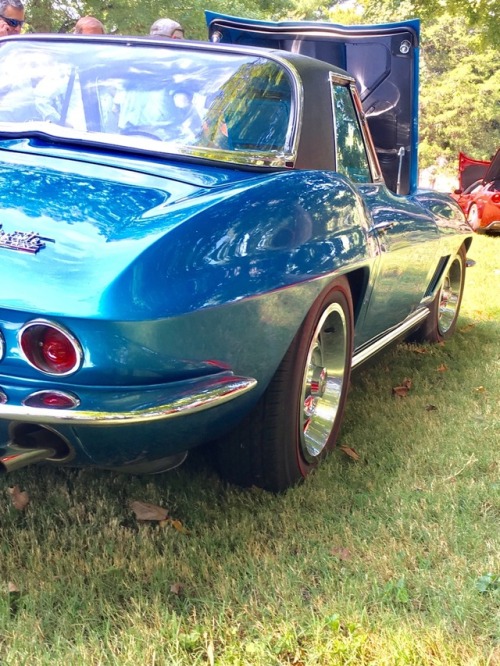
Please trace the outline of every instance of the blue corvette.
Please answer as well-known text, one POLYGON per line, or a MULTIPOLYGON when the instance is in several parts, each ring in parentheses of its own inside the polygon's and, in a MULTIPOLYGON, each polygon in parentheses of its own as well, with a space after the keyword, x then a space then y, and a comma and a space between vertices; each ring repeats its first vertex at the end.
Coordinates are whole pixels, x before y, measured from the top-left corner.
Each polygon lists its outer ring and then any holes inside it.
POLYGON ((446 340, 454 331, 460 307, 471 232, 458 205, 446 195, 417 189, 418 22, 353 28, 313 23, 266 23, 207 14, 211 43, 131 37, 38 35, 0 39, 0 471, 7 472, 37 461, 147 473, 176 467, 196 445, 212 441, 220 470, 230 481, 281 491, 305 477, 335 443, 341 425, 351 369, 397 339, 446 340))

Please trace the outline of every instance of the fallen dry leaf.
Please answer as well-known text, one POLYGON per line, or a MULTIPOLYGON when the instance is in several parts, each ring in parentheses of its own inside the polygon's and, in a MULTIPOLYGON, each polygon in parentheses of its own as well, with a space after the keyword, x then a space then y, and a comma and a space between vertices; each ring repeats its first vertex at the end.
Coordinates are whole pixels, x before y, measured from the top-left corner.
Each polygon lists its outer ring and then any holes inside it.
POLYGON ((336 548, 332 548, 331 553, 336 557, 341 560, 345 561, 351 559, 352 555, 348 548, 337 547, 336 548))
POLYGON ((140 501, 131 501, 129 505, 131 509, 135 514, 138 521, 165 521, 168 517, 168 512, 165 508, 152 504, 140 501))
POLYGON ((487 391, 486 390, 484 386, 479 386, 474 388, 474 391, 483 393, 483 392, 487 391))
POLYGON ((343 445, 339 447, 341 451, 351 458, 355 460, 360 460, 360 457, 358 453, 352 448, 348 446, 344 445, 343 445))
POLYGON ((435 405, 429 404, 425 406, 426 411, 437 411, 438 409, 435 405))
POLYGON ((11 497, 11 502, 15 509, 22 511, 26 508, 30 501, 29 495, 27 491, 21 491, 19 485, 14 485, 16 486, 9 487, 8 491, 11 497))
POLYGON ((170 522, 171 526, 175 529, 181 533, 186 534, 190 533, 187 530, 184 526, 181 521, 173 519, 171 519, 170 522))
POLYGON ((177 596, 180 595, 183 590, 183 586, 181 583, 175 582, 177 583, 172 584, 170 588, 170 591, 177 596))
POLYGON ((409 378, 405 378, 400 385, 393 388, 392 391, 393 395, 397 395, 399 397, 406 397, 409 391, 412 387, 412 380, 409 378))
POLYGON ((428 349, 423 347, 417 347, 412 349, 413 352, 416 353, 420 354, 424 354, 428 353, 428 349))
POLYGON ((448 369, 449 368, 445 365, 447 364, 442 363, 437 369, 438 372, 446 372, 448 369))
POLYGON ((11 594, 18 594, 20 591, 18 587, 13 583, 9 581, 8 584, 8 593, 11 594))

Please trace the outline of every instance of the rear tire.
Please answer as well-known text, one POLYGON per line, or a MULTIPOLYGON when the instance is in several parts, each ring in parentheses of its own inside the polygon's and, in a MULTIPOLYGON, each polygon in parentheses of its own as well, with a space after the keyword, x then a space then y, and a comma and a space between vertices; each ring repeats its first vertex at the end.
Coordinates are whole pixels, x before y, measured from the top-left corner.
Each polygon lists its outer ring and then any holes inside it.
POLYGON ((353 348, 353 312, 352 299, 347 278, 339 278, 317 300, 306 317, 269 385, 253 411, 232 435, 217 444, 217 460, 221 475, 230 481, 245 486, 254 485, 276 492, 283 491, 307 476, 335 444, 342 421, 349 383, 353 348))
POLYGON ((430 308, 430 313, 423 325, 415 335, 416 341, 426 341, 436 343, 449 339, 454 334, 458 318, 463 294, 466 263, 466 251, 463 246, 455 256, 448 268, 438 292, 430 308))

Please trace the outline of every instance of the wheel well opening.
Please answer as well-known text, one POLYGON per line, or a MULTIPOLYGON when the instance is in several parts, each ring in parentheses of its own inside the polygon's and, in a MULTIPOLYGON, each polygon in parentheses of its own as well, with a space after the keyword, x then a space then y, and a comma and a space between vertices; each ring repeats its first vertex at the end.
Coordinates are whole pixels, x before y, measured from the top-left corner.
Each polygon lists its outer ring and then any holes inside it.
POLYGON ((345 275, 348 279, 352 297, 355 322, 357 320, 368 282, 368 269, 364 268, 359 268, 345 275))

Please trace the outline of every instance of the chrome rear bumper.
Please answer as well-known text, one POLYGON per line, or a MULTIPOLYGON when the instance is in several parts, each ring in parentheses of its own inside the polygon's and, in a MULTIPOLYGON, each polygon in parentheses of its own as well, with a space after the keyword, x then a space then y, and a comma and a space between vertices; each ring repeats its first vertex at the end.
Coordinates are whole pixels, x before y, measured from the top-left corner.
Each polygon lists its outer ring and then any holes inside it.
MULTIPOLYGON (((9 391, 7 387, 2 387, 6 401, 0 404, 0 419, 27 423, 83 425, 88 426, 115 426, 135 424, 175 418, 213 408, 230 401, 253 389, 257 383, 256 379, 225 374, 205 377, 174 384, 154 387, 135 387, 126 391, 121 387, 107 387, 103 392, 87 390, 95 403, 96 395, 99 399, 99 409, 61 409, 9 404, 9 391)), ((80 393, 81 405, 90 403, 80 393)))

